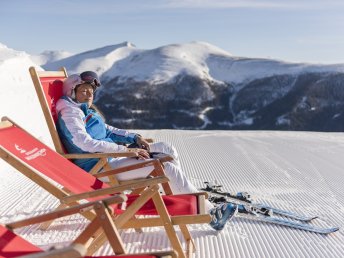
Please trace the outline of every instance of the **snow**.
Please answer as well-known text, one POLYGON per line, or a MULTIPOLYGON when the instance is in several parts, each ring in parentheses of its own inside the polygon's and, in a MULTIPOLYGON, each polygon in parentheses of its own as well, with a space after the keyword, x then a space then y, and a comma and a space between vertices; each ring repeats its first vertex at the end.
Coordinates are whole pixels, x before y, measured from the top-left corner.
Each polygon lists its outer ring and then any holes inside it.
POLYGON ((276 125, 285 125, 283 124, 289 125, 290 123, 290 119, 289 119, 287 114, 285 115, 283 115, 277 118, 276 125))
POLYGON ((285 62, 267 59, 258 59, 242 58, 236 57, 231 61, 221 58, 213 57, 208 61, 211 76, 216 80, 237 83, 247 82, 252 80, 277 75, 292 74, 290 75, 308 72, 344 72, 344 65, 318 65, 298 63, 287 63, 285 62))
MULTIPOLYGON (((225 131, 142 130, 137 131, 146 137, 173 143, 178 150, 184 172, 197 187, 202 187, 205 180, 216 180, 224 186, 224 190, 239 191, 248 191, 254 195, 258 201, 284 209, 288 209, 304 214, 314 214, 320 217, 312 223, 319 226, 341 226, 340 231, 326 236, 308 232, 236 218, 232 220, 221 233, 214 232, 208 225, 194 225, 190 227, 197 249, 195 257, 199 258, 218 257, 222 258, 233 257, 344 257, 344 193, 343 189, 344 179, 343 169, 344 165, 344 133, 285 132, 271 131, 225 131)), ((51 146, 51 142, 28 70, 30 66, 35 65, 27 53, 14 50, 0 44, 0 116, 8 115, 31 133, 51 146)), ((0 223, 5 223, 44 213, 57 207, 58 201, 0 159, 0 223)), ((66 245, 84 229, 87 222, 78 215, 54 222, 48 230, 43 230, 35 225, 15 231, 31 242, 45 249, 55 245, 66 245)), ((121 231, 121 236, 129 252, 165 250, 170 248, 164 231, 158 228, 147 229, 141 234, 131 230, 121 231)), ((138 53, 142 51, 130 46, 103 50, 111 55, 123 48, 123 56, 132 51, 138 53)), ((97 254, 111 254, 110 247, 106 245, 97 254)), ((97 56, 105 62, 105 57, 97 56)))
POLYGON ((21 124, 29 131, 42 140, 49 144, 50 137, 48 129, 45 123, 43 123, 44 119, 34 88, 30 75, 28 70, 30 66, 35 66, 39 69, 42 69, 34 63, 32 61, 29 55, 24 52, 11 49, 3 45, 0 45, 0 75, 1 81, 0 100, 0 116, 7 116, 21 124))

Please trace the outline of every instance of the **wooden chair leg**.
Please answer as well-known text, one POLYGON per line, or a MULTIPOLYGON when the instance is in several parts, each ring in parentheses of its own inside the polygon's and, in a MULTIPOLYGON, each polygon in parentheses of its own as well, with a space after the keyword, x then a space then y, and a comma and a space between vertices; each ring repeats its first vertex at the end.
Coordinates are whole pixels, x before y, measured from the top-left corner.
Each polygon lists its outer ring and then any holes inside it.
POLYGON ((186 256, 191 257, 192 257, 192 255, 195 251, 196 249, 194 241, 186 225, 179 225, 180 228, 184 238, 187 244, 187 251, 186 251, 188 255, 186 256))
POLYGON ((73 242, 75 244, 80 244, 84 245, 87 249, 87 254, 88 254, 92 255, 94 252, 100 248, 100 245, 98 248, 94 248, 94 243, 96 238, 97 239, 102 233, 100 226, 99 220, 95 219, 94 220, 90 222, 90 223, 86 228, 73 242), (93 246, 92 250, 91 247, 91 246, 93 246))
POLYGON ((118 231, 114 223, 111 215, 107 209, 106 210, 104 206, 95 206, 95 210, 100 223, 109 242, 115 253, 116 254, 124 254, 125 252, 125 248, 118 231))
MULTIPOLYGON (((88 250, 87 255, 91 255, 95 253, 101 247, 110 239, 115 239, 115 238, 111 236, 107 236, 106 233, 102 232, 104 233, 98 235, 90 245, 89 247, 88 245, 88 250)), ((112 246, 115 251, 115 254, 124 254, 125 252, 124 244, 120 241, 121 243, 117 245, 116 240, 112 242, 110 240, 109 242, 111 246, 112 246)), ((115 229, 116 235, 120 236, 119 235, 119 233, 116 226, 115 229)), ((139 230, 139 234, 141 229, 136 229, 139 230)), ((113 217, 110 219, 113 220, 113 217)))
POLYGON ((160 217, 163 221, 165 230, 173 248, 178 254, 178 257, 182 258, 186 258, 185 254, 182 247, 181 243, 177 236, 176 232, 173 226, 172 222, 162 198, 160 194, 156 193, 152 198, 156 208, 160 217))

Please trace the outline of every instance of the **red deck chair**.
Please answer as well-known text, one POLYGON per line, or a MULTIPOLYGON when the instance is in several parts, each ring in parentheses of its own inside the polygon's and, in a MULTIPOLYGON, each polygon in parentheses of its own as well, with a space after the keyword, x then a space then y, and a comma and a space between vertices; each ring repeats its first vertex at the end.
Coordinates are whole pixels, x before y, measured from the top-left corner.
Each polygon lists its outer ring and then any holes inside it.
MULTIPOLYGON (((62 91, 63 81, 67 76, 66 68, 62 67, 59 71, 37 71, 35 67, 30 67, 29 69, 32 80, 43 112, 56 150, 60 154, 69 159, 95 158, 99 158, 99 162, 91 169, 90 173, 95 174, 102 169, 104 169, 104 171, 112 169, 107 162, 107 158, 112 157, 133 157, 134 153, 129 152, 125 153, 101 153, 77 154, 67 153, 59 137, 56 127, 56 122, 58 118, 58 115, 56 111, 56 104, 63 94, 62 91)), ((118 169, 118 173, 133 170, 142 167, 144 164, 136 164, 138 165, 129 166, 118 169)), ((166 194, 173 194, 168 183, 164 183, 163 187, 166 194)), ((117 185, 121 183, 117 181, 115 176, 111 176, 110 178, 111 185, 117 185)), ((161 163, 173 159, 167 155, 160 158, 161 163)), ((154 175, 164 175, 164 171, 155 169, 152 173, 154 175)))
MULTIPOLYGON (((0 157, 13 166, 22 173, 60 200, 62 205, 72 205, 82 199, 92 201, 104 195, 116 193, 128 189, 143 188, 148 187, 139 195, 128 195, 127 207, 124 212, 116 207, 116 214, 124 213, 117 217, 115 223, 118 228, 137 228, 157 226, 163 226, 168 236, 174 250, 176 250, 180 257, 185 257, 181 244, 172 225, 179 225, 184 238, 187 242, 187 252, 189 257, 194 247, 193 241, 186 224, 209 223, 211 219, 209 214, 205 213, 205 207, 204 202, 206 197, 206 193, 199 193, 179 195, 161 196, 158 191, 158 187, 156 184, 168 181, 167 177, 160 177, 138 180, 134 183, 124 183, 120 186, 116 186, 110 187, 84 171, 39 141, 12 121, 7 118, 3 118, 3 122, 0 123, 0 157), (40 174, 41 173, 64 187, 61 189, 40 174), (135 218, 135 215, 160 215, 152 217, 135 218)), ((145 162, 149 165, 161 165, 158 160, 152 160, 145 162)), ((89 214, 82 214, 89 219, 93 217, 89 214)), ((104 238, 98 241, 103 245, 104 238)))
MULTIPOLYGON (((97 231, 104 231, 107 237, 109 242, 115 253, 125 253, 124 247, 117 230, 111 220, 110 214, 113 212, 107 208, 110 204, 122 202, 126 200, 125 196, 114 196, 100 201, 92 202, 53 212, 11 223, 4 226, 0 224, 0 258, 22 257, 31 258, 47 257, 52 258, 54 257, 59 258, 64 257, 68 258, 81 257, 86 255, 88 242, 97 234, 97 231), (14 233, 12 230, 16 228, 43 222, 47 220, 56 219, 78 213, 84 209, 91 209, 95 211, 97 215, 96 217, 70 246, 45 252, 39 248, 14 233)), ((176 257, 175 252, 171 251, 166 253, 154 254, 130 255, 118 256, 114 255, 106 257, 135 257, 139 258, 154 257, 167 257, 171 258, 176 257)))

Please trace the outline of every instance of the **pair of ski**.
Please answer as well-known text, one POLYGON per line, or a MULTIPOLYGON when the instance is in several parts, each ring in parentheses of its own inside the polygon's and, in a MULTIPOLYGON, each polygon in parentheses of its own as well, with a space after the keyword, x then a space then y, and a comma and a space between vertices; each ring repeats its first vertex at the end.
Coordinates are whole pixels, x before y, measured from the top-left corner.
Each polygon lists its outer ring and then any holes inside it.
POLYGON ((214 203, 229 202, 234 203, 238 205, 238 213, 234 216, 238 217, 264 222, 281 225, 322 234, 327 234, 335 232, 339 229, 338 227, 322 228, 312 225, 307 223, 317 218, 317 216, 306 216, 295 213, 290 211, 279 209, 262 204, 253 202, 250 195, 245 192, 241 192, 234 194, 222 191, 220 185, 213 185, 205 181, 206 187, 199 189, 210 193, 209 200, 214 203), (284 219, 279 217, 274 216, 274 214, 286 217, 293 220, 284 219))

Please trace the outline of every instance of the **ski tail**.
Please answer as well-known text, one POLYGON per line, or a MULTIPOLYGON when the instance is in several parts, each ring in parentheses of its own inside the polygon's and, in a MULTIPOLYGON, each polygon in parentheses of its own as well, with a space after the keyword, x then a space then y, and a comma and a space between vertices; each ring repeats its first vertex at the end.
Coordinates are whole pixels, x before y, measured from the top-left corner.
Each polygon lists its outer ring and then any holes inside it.
POLYGON ((298 214, 294 212, 280 209, 272 207, 267 205, 259 204, 254 204, 255 207, 259 208, 263 208, 269 210, 271 210, 273 214, 276 214, 294 219, 304 222, 309 222, 319 217, 317 216, 309 216, 298 214))
POLYGON ((328 234, 333 233, 339 230, 339 227, 321 228, 317 226, 295 222, 284 219, 273 217, 257 215, 251 214, 239 213, 235 216, 237 217, 263 222, 279 225, 286 226, 292 228, 323 234, 328 234))

